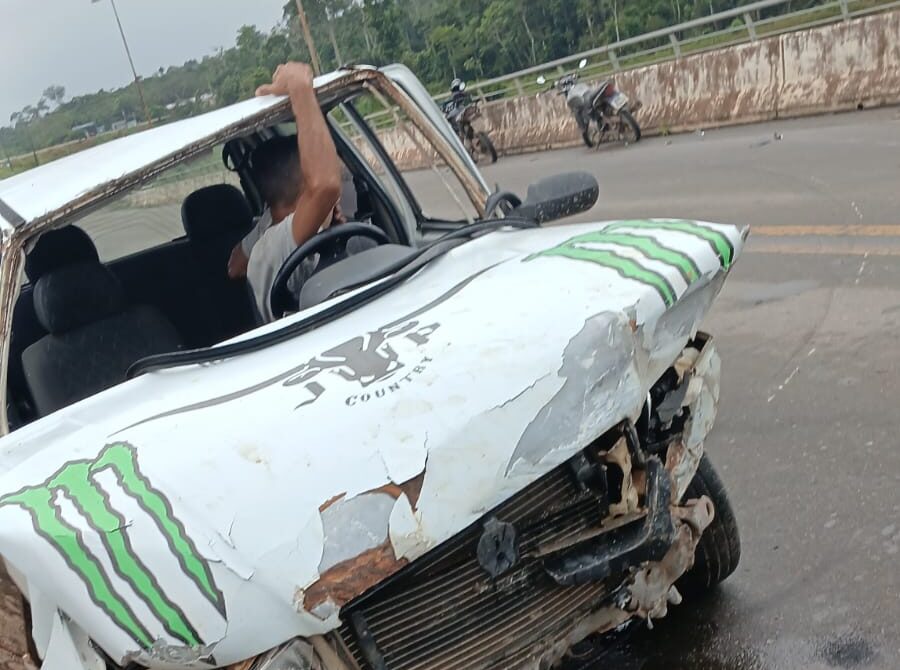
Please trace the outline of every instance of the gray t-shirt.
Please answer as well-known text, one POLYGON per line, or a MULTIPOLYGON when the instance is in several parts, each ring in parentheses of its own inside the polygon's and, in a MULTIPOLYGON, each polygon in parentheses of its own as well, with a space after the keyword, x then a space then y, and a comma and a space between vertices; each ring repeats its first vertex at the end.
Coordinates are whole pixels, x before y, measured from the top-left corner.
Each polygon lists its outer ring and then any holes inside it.
MULTIPOLYGON (((297 249, 292 230, 293 213, 277 224, 265 226, 263 217, 242 245, 255 233, 258 238, 251 246, 247 275, 259 312, 266 323, 274 321, 270 301, 271 291, 276 275, 293 251, 297 249)), ((319 257, 315 255, 305 260, 303 266, 288 280, 288 288, 294 295, 298 295, 304 282, 313 272, 319 257)), ((271 221, 271 215, 267 218, 271 221)))

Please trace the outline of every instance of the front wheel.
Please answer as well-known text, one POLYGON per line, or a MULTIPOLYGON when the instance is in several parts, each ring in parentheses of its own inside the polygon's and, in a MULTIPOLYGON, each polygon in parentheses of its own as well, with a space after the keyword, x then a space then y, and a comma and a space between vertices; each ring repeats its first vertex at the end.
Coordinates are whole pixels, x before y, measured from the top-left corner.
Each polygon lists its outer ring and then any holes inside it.
POLYGON ((714 519, 701 536, 696 550, 694 566, 678 580, 677 586, 681 592, 688 596, 696 596, 708 591, 731 575, 737 568, 741 553, 741 546, 737 522, 723 483, 708 458, 705 454, 699 464, 697 471, 684 496, 685 501, 707 495, 712 502, 715 510, 714 519))
POLYGON ((599 145, 602 138, 602 134, 600 126, 601 121, 591 118, 582 133, 582 138, 585 145, 589 148, 593 148, 599 145))
POLYGON ((594 148, 594 143, 590 133, 587 129, 582 133, 582 137, 584 144, 589 148, 594 148))
POLYGON ((479 132, 477 135, 476 144, 480 152, 490 158, 492 163, 496 163, 498 159, 498 155, 496 150, 492 141, 486 132, 479 132))
POLYGON ((629 110, 623 108, 618 113, 620 120, 620 134, 623 140, 627 143, 637 143, 641 138, 641 129, 629 110))

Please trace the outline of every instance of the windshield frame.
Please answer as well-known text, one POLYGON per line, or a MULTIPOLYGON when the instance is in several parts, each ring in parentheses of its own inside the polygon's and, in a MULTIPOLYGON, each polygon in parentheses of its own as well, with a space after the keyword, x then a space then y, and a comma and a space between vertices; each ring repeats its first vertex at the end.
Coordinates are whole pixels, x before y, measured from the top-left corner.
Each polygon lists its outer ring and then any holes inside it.
MULTIPOLYGON (((270 126, 290 116, 289 102, 285 102, 267 113, 265 120, 255 119, 216 134, 202 138, 188 148, 142 170, 110 184, 99 184, 97 189, 40 219, 14 227, 5 225, 0 228, 0 364, 0 438, 10 433, 7 408, 8 361, 15 305, 20 293, 26 253, 29 245, 42 233, 74 222, 91 211, 145 184, 152 179, 192 158, 199 153, 251 132, 262 125, 270 126)), ((367 86, 372 86, 401 108, 459 180, 476 210, 482 215, 489 193, 483 181, 476 177, 414 98, 382 71, 369 68, 347 70, 345 76, 327 82, 317 89, 321 106, 326 109, 337 100, 367 86)), ((259 329, 253 329, 241 338, 251 341, 264 335, 253 335, 259 329)))

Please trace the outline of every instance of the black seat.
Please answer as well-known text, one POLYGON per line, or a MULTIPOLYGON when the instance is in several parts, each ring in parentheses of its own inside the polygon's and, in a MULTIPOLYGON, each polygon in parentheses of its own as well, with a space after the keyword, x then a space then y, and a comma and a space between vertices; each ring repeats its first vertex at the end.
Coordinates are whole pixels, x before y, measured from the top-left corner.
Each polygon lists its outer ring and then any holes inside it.
POLYGON ((93 242, 85 231, 73 225, 70 225, 44 233, 38 239, 34 247, 27 255, 25 265, 25 272, 29 282, 33 285, 43 276, 60 268, 77 263, 84 262, 99 263, 99 255, 93 242))
POLYGON ((593 108, 597 107, 602 99, 609 85, 610 81, 608 80, 603 80, 591 96, 590 106, 593 108))
POLYGON ((57 269, 79 262, 99 262, 98 253, 89 236, 81 229, 71 225, 42 234, 26 257, 25 272, 29 282, 22 289, 13 311, 13 319, 8 360, 7 396, 12 425, 16 427, 35 418, 34 404, 29 393, 22 364, 22 352, 48 334, 39 321, 34 309, 33 290, 35 282, 42 276, 57 269))
POLYGON ((227 262, 234 246, 246 236, 253 226, 253 215, 245 196, 234 186, 223 184, 200 189, 185 198, 181 211, 183 225, 190 244, 196 282, 195 288, 199 323, 204 323, 203 344, 213 344, 253 328, 256 324, 252 302, 245 282, 230 280, 227 275, 227 262))
POLYGON ((39 417, 43 416, 124 381, 129 367, 143 357, 178 349, 181 343, 176 330, 159 311, 151 306, 127 306, 122 287, 110 271, 98 262, 89 261, 66 265, 41 274, 34 287, 33 297, 36 317, 48 334, 22 352, 24 375, 39 417))

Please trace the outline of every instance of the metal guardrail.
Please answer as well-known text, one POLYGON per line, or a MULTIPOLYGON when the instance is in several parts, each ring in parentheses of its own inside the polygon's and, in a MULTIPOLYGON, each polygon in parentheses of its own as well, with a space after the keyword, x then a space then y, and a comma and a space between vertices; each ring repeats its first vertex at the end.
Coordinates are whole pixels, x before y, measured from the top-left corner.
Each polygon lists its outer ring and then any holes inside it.
MULTIPOLYGON (((772 36, 848 20, 855 17, 900 7, 900 0, 822 0, 806 8, 774 13, 768 16, 759 17, 766 10, 790 8, 792 0, 761 0, 578 53, 498 77, 472 83, 468 87, 481 102, 536 93, 543 88, 535 82, 538 76, 543 74, 549 81, 573 69, 580 60, 586 59, 590 62, 581 75, 588 78, 607 76, 635 67, 659 63, 710 50, 754 41, 772 36)), ((370 114, 366 119, 378 130, 395 124, 390 109, 370 114)), ((442 93, 433 98, 439 103, 449 97, 449 93, 442 93)))

